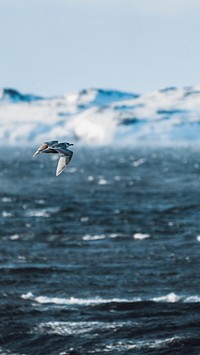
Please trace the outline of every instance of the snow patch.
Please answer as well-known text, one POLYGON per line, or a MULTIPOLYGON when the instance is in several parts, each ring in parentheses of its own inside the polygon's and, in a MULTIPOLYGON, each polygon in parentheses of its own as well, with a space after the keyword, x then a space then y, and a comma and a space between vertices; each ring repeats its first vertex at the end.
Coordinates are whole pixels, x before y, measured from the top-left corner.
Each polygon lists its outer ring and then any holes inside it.
MULTIPOLYGON (((0 94, 0 136, 1 144, 39 144, 47 139, 69 140, 92 145, 128 145, 157 143, 158 144, 172 144, 193 142, 198 144, 199 140, 200 112, 200 85, 183 88, 168 88, 144 95, 140 95, 113 90, 93 89, 85 89, 77 93, 72 93, 58 97, 46 98, 28 94, 22 94, 13 89, 1 89, 0 94)), ((141 165, 143 161, 133 163, 134 168, 141 165)))

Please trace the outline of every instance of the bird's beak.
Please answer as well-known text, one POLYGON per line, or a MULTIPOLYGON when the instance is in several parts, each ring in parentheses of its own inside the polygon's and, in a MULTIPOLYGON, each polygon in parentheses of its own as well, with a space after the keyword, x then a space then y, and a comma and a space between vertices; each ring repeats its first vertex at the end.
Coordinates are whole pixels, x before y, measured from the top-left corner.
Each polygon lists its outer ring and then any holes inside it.
POLYGON ((41 146, 40 146, 34 154, 33 156, 35 156, 39 154, 40 154, 40 152, 44 150, 49 146, 47 145, 49 144, 45 143, 41 146))
POLYGON ((70 144, 70 146, 73 146, 75 144, 70 144))

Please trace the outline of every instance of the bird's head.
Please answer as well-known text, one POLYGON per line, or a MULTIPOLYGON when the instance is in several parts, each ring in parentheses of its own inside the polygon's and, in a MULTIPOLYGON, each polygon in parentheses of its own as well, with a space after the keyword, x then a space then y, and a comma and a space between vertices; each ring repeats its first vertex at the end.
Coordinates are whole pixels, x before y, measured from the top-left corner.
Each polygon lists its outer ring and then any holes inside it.
POLYGON ((74 144, 66 142, 65 143, 67 147, 71 146, 75 145, 74 144))

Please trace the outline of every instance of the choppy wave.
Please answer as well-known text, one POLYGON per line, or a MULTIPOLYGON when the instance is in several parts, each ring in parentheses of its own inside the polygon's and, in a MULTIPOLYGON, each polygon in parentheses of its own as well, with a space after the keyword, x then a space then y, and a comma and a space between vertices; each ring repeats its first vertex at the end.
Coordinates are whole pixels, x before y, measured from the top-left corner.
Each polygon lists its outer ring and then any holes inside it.
MULTIPOLYGON (((90 334, 90 339, 95 338, 101 332, 106 332, 111 331, 116 332, 124 328, 128 329, 130 327, 140 327, 140 323, 134 323, 131 321, 125 321, 94 321, 58 322, 44 322, 40 323, 31 330, 31 334, 50 335, 61 335, 59 336, 77 335, 84 336, 84 334, 90 334)), ((173 336, 173 337, 161 339, 133 340, 129 339, 117 341, 110 341, 102 347, 96 347, 95 350, 90 350, 86 353, 100 353, 107 352, 107 353, 115 351, 118 352, 132 350, 158 350, 165 349, 169 348, 174 345, 183 343, 187 341, 190 342, 189 338, 178 336, 173 336)))
POLYGON ((0 266, 2 295, 0 305, 1 327, 1 341, 0 354, 82 354, 118 355, 127 354, 164 354, 198 352, 200 344, 198 333, 200 303, 199 270, 199 198, 198 193, 200 168, 197 164, 199 157, 196 151, 173 151, 117 150, 103 149, 95 151, 81 149, 74 157, 69 168, 77 167, 77 173, 63 174, 57 180, 52 169, 52 162, 43 155, 44 165, 38 167, 37 160, 31 160, 32 152, 28 155, 28 151, 18 155, 2 155, 0 165, 5 171, 2 180, 0 198, 2 209, 0 218, 1 236, 0 266), (104 178, 108 183, 99 185, 99 178, 104 178), (137 162, 134 167, 131 162, 137 162))
MULTIPOLYGON (((47 304, 47 303, 51 304, 70 305, 96 305, 115 302, 117 303, 126 302, 130 302, 131 300, 124 298, 118 298, 106 299, 98 297, 94 298, 90 298, 86 299, 73 297, 67 298, 52 297, 44 296, 35 296, 30 292, 27 293, 20 296, 24 299, 30 299, 42 304, 47 304)), ((142 299, 136 298, 135 298, 131 301, 137 302, 141 300, 142 299)))
POLYGON ((125 342, 126 341, 118 341, 105 346, 106 347, 102 349, 95 349, 95 351, 90 351, 88 352, 92 354, 95 353, 100 353, 103 351, 107 352, 111 352, 115 351, 117 352, 133 350, 148 350, 149 348, 150 352, 152 349, 156 350, 166 349, 172 345, 176 343, 180 343, 186 339, 179 337, 170 337, 172 338, 161 339, 142 341, 131 341, 129 340, 125 342))
POLYGON ((25 216, 28 217, 47 217, 47 218, 51 216, 52 214, 57 212, 59 211, 59 207, 50 207, 46 208, 40 209, 41 208, 28 210, 25 212, 25 216))
POLYGON ((187 303, 200 303, 200 296, 196 295, 187 296, 183 295, 178 295, 173 292, 163 296, 159 296, 147 298, 142 297, 124 298, 100 298, 102 297, 89 298, 87 299, 74 297, 64 298, 45 296, 34 296, 30 291, 26 294, 21 294, 21 298, 34 301, 41 304, 46 304, 69 305, 85 305, 83 306, 92 305, 96 305, 114 303, 124 303, 147 302, 159 302, 174 303, 178 302, 187 303))
MULTIPOLYGON (((167 338, 151 340, 153 339, 143 340, 133 340, 109 341, 107 345, 102 346, 98 346, 94 349, 87 350, 87 354, 92 354, 119 353, 133 350, 136 351, 150 351, 150 353, 164 349, 170 351, 173 346, 180 345, 185 343, 192 344, 193 339, 188 337, 187 338, 176 336, 167 338)), ((57 335, 62 336, 75 335, 84 336, 84 334, 89 332, 91 337, 96 338, 95 331, 102 330, 108 330, 112 329, 116 332, 119 328, 124 326, 125 322, 123 323, 91 322, 47 322, 45 323, 40 323, 30 331, 30 334, 45 335, 57 335), (94 334, 90 333, 94 332, 94 334)), ((20 355, 21 353, 4 349, 1 346, 0 351, 0 355, 20 355)), ((77 353, 74 347, 70 347, 70 352, 68 350, 64 351, 58 352, 59 355, 64 355, 69 353, 77 353)))
MULTIPOLYGON (((117 233, 112 233, 108 234, 87 234, 82 237, 82 240, 87 241, 93 241, 100 240, 108 238, 121 238, 122 236, 121 234, 117 233)), ((136 233, 132 236, 134 240, 143 240, 151 238, 151 235, 146 233, 136 233)), ((125 236, 122 237, 125 238, 125 236)), ((84 219, 83 221, 85 221, 84 219)), ((88 221, 87 219, 86 221, 88 221)), ((82 219, 81 220, 82 222, 82 219)))
POLYGON ((72 321, 74 322, 69 321, 65 322, 66 321, 58 322, 60 321, 53 322, 55 321, 51 322, 44 322, 39 324, 35 327, 32 330, 33 333, 48 334, 69 335, 74 334, 82 334, 87 333, 92 331, 92 332, 103 329, 103 330, 114 329, 118 329, 128 324, 133 327, 133 322, 127 321, 122 322, 122 321, 117 322, 95 321, 72 321))
POLYGON ((120 238, 121 236, 121 234, 117 233, 111 233, 109 234, 87 234, 83 236, 82 235, 82 240, 87 241, 95 241, 104 239, 109 238, 113 239, 116 238, 120 238))
POLYGON ((86 241, 91 241, 105 239, 106 236, 104 234, 98 235, 90 235, 88 234, 82 237, 82 239, 86 241))
POLYGON ((6 349, 0 348, 0 355, 20 355, 22 354, 18 352, 14 352, 10 350, 6 349))

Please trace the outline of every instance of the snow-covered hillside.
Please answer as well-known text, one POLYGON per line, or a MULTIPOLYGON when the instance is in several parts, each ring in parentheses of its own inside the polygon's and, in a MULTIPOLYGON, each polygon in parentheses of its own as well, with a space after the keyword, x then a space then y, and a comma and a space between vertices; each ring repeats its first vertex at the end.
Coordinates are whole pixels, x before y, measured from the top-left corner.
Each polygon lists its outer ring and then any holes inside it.
POLYGON ((93 89, 83 90, 79 92, 51 98, 43 98, 38 96, 20 93, 13 89, 1 89, 0 94, 0 138, 1 144, 28 144, 37 144, 47 140, 56 139, 95 145, 119 144, 159 143, 168 144, 200 141, 200 85, 186 88, 168 88, 145 95, 141 95, 111 90, 93 89))

